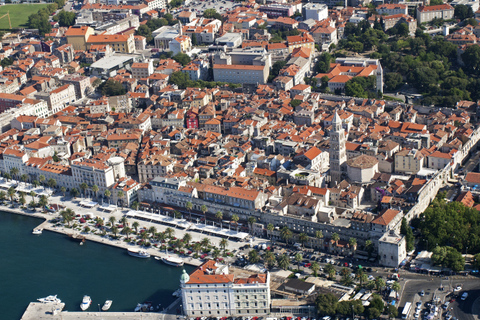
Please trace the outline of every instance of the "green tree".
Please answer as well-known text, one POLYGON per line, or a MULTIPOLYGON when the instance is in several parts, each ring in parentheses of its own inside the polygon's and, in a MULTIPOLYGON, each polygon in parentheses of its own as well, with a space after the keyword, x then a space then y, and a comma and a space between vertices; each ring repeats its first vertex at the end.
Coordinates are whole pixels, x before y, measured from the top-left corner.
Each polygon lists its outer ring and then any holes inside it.
POLYGON ((224 254, 225 254, 226 249, 228 246, 228 240, 224 238, 223 237, 219 244, 220 248, 222 249, 224 254))
POLYGON ((110 227, 111 227, 115 226, 116 220, 117 219, 113 216, 110 216, 109 219, 110 227))
POLYGON ((31 29, 38 29, 39 32, 42 36, 51 31, 51 25, 49 21, 49 15, 47 11, 45 10, 40 10, 36 13, 32 14, 28 17, 27 27, 31 29))
POLYGON ((14 167, 10 169, 10 175, 16 179, 16 180, 18 179, 17 176, 19 172, 19 169, 15 167, 14 167))
POLYGON ((222 21, 223 21, 221 14, 219 14, 216 10, 212 8, 213 9, 206 9, 203 13, 203 17, 210 19, 216 19, 222 21))
POLYGON ((201 208, 201 210, 204 216, 204 218, 205 226, 207 223, 206 212, 208 211, 208 207, 207 209, 206 205, 202 205, 201 208))
POLYGON ((26 174, 22 174, 20 178, 22 181, 23 182, 25 183, 28 179, 28 175, 26 174))
MULTIPOLYGON (((134 227, 135 233, 136 234, 138 234, 138 229, 139 225, 138 221, 134 221, 132 224, 133 229, 134 227)), ((167 229, 169 229, 168 227, 167 229)))
POLYGON ((222 229, 222 227, 223 227, 221 222, 223 217, 223 213, 221 211, 217 211, 215 215, 215 219, 216 218, 218 222, 222 229))
POLYGON ((315 65, 315 71, 319 73, 328 73, 330 70, 330 64, 332 63, 333 59, 332 55, 331 54, 327 52, 323 52, 318 58, 318 60, 316 64, 315 65))
POLYGON ((189 217, 190 221, 192 219, 191 214, 191 210, 193 209, 193 205, 192 202, 188 201, 188 203, 187 201, 185 207, 189 213, 189 217))
POLYGON ((253 264, 258 262, 260 261, 260 257, 257 251, 253 249, 251 250, 250 250, 248 254, 248 258, 249 262, 253 264))
POLYGON ((12 206, 14 201, 14 196, 16 192, 14 188, 12 187, 10 187, 7 191, 8 196, 10 197, 11 202, 12 206))
POLYGON ((112 79, 108 79, 106 82, 102 83, 101 87, 101 91, 104 96, 114 96, 123 95, 127 92, 126 91, 120 82, 117 81, 112 79))
POLYGON ((474 13, 471 6, 461 4, 454 6, 454 14, 455 18, 462 20, 462 21, 466 19, 471 18, 474 16, 474 13))
POLYGON ((334 266, 331 264, 326 264, 324 268, 324 270, 328 275, 330 279, 333 279, 335 275, 335 271, 336 273, 334 266))
POLYGON ((67 27, 71 26, 75 24, 75 13, 73 12, 67 12, 63 10, 57 14, 59 25, 62 27, 67 27))
POLYGON ((376 319, 380 317, 381 313, 379 310, 371 306, 369 306, 366 311, 366 315, 368 319, 376 319))
POLYGON ((106 191, 105 189, 104 196, 107 197, 109 204, 110 202, 111 191, 107 189, 106 191))
POLYGON ((121 234, 125 235, 127 239, 128 240, 129 240, 129 236, 131 233, 131 228, 126 225, 125 225, 121 231, 121 234))
POLYGON ((339 235, 337 235, 339 234, 335 232, 334 234, 333 232, 331 239, 336 243, 334 244, 338 244, 338 242, 340 239, 339 235))
POLYGON ((302 245, 302 247, 304 247, 306 242, 307 242, 309 238, 307 234, 305 233, 300 233, 298 237, 299 240, 302 245))
POLYGON ((57 183, 55 179, 51 178, 47 181, 47 185, 48 185, 50 189, 54 189, 57 185, 57 183))
POLYGON ((36 193, 33 191, 32 191, 28 194, 32 197, 32 201, 36 201, 35 200, 36 193))
POLYGON ((267 231, 269 232, 270 236, 270 240, 271 240, 273 236, 273 232, 274 228, 273 224, 269 223, 267 226, 267 231))
POLYGON ((390 319, 394 319, 398 317, 398 310, 395 306, 388 304, 386 308, 386 312, 390 319))
POLYGON ((151 43, 153 39, 152 35, 152 31, 147 24, 143 25, 139 25, 141 26, 137 29, 136 34, 142 36, 146 38, 146 42, 149 43, 151 43))
POLYGON ((283 254, 277 257, 277 263, 280 268, 284 270, 287 270, 290 264, 290 259, 287 255, 283 254))
POLYGON ((473 266, 477 269, 479 269, 480 267, 480 253, 478 253, 474 255, 473 264, 473 266))
MULTIPOLYGON (((188 246, 190 243, 192 239, 192 237, 190 233, 185 233, 184 237, 183 238, 184 243, 188 246)), ((224 240, 223 238, 222 240, 224 240)))
POLYGON ((172 59, 173 59, 184 66, 190 63, 191 61, 190 57, 187 54, 183 53, 179 53, 172 57, 172 59))
POLYGON ((169 239, 172 239, 174 236, 174 229, 173 229, 169 227, 167 229, 166 227, 165 233, 169 239))
POLYGON ((272 82, 279 74, 280 70, 285 67, 286 63, 286 61, 284 60, 279 60, 281 61, 277 61, 273 64, 269 75, 268 82, 272 82))
POLYGON ((338 303, 338 300, 333 294, 329 293, 327 294, 319 294, 315 300, 315 304, 317 308, 318 313, 322 316, 326 316, 328 315, 332 316, 336 314, 337 307, 338 303))
POLYGON ((84 182, 79 185, 81 186, 79 186, 82 191, 83 197, 86 197, 86 191, 89 187, 87 183, 84 182))
POLYGON ((364 308, 361 300, 355 300, 351 301, 342 301, 338 303, 336 310, 338 314, 345 316, 350 316, 352 315, 352 311, 357 315, 363 314, 364 310, 364 308))
POLYGON ((405 235, 406 241, 406 248, 408 252, 414 250, 414 246, 415 240, 412 229, 409 227, 407 222, 405 218, 403 218, 402 221, 401 225, 401 229, 400 231, 402 235, 405 235))
POLYGON ((122 190, 118 190, 117 195, 117 201, 118 203, 118 200, 123 208, 124 203, 123 196, 124 198, 124 194, 122 190))
POLYGON ((0 201, 3 201, 1 202, 5 201, 5 200, 7 196, 6 192, 2 190, 1 192, 0 190, 0 201))
POLYGON ((96 200, 97 199, 97 195, 99 190, 99 187, 98 186, 94 184, 91 188, 92 192, 94 192, 95 196, 96 200))
POLYGON ((320 269, 320 265, 316 261, 312 263, 311 268, 313 272, 313 274, 316 278, 318 276, 318 272, 320 269))
POLYGON ((396 90, 404 84, 403 78, 400 73, 394 72, 389 72, 385 74, 385 85, 387 90, 392 91, 396 90))
POLYGON ((275 256, 272 251, 267 251, 264 256, 264 259, 265 267, 270 269, 271 268, 274 266, 275 266, 276 260, 275 256))
POLYGON ((67 226, 70 227, 70 222, 74 220, 75 214, 72 209, 68 208, 65 208, 67 209, 61 211, 60 214, 62 217, 65 223, 67 223, 67 226))
POLYGON ((110 230, 113 234, 115 239, 116 238, 117 238, 118 231, 119 231, 118 227, 114 225, 114 226, 111 227, 110 230))
POLYGON ((197 256, 200 252, 202 248, 202 247, 201 243, 197 242, 198 243, 194 243, 193 248, 193 250, 196 252, 197 256))
POLYGON ((253 233, 253 226, 256 221, 256 218, 252 216, 251 215, 248 219, 249 229, 250 227, 250 232, 253 233))
POLYGON ((479 75, 480 73, 480 47, 478 46, 468 46, 465 50, 463 54, 461 56, 463 61, 465 65, 466 70, 470 70, 473 74, 479 75))
POLYGON ((295 254, 295 261, 297 264, 297 269, 300 270, 300 263, 301 263, 303 259, 303 255, 302 254, 298 252, 298 253, 295 254))
POLYGON ((238 215, 234 214, 233 214, 231 218, 231 220, 236 226, 238 230, 238 223, 239 219, 238 215))
POLYGON ((400 291, 401 287, 399 283, 395 281, 392 285, 391 287, 393 291, 395 291, 397 293, 400 291))
POLYGON ((385 288, 386 283, 384 279, 380 277, 377 277, 375 280, 375 285, 378 291, 379 290, 383 290, 384 286, 385 288))
POLYGON ((291 230, 286 226, 285 226, 281 229, 280 234, 281 238, 285 241, 288 246, 289 241, 293 236, 293 234, 291 230))
POLYGON ((41 195, 39 199, 38 203, 41 208, 45 208, 45 205, 46 207, 48 203, 48 199, 47 196, 43 195, 41 195))
POLYGON ((74 198, 78 197, 80 193, 79 193, 78 189, 74 188, 73 188, 71 189, 70 190, 70 195, 74 198))
POLYGON ((64 197, 66 196, 66 188, 62 186, 60 189, 60 190, 64 197))

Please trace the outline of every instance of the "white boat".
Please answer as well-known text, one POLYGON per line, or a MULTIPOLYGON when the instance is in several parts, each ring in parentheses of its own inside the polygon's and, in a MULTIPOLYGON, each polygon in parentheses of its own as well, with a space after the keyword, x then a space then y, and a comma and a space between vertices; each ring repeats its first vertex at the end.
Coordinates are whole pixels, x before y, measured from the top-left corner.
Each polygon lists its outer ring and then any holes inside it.
POLYGON ((144 250, 140 249, 130 248, 128 250, 128 254, 135 257, 142 258, 149 258, 150 256, 150 254, 144 250))
POLYGON ((111 300, 106 300, 103 306, 102 307, 102 311, 106 311, 110 309, 111 306, 113 301, 111 300))
POLYGON ((38 228, 34 228, 36 229, 33 229, 32 234, 37 235, 43 234, 42 233, 42 229, 38 228))
POLYGON ((81 310, 83 311, 87 310, 90 306, 92 302, 91 298, 89 297, 91 296, 85 295, 83 298, 82 302, 80 306, 81 310))
POLYGON ((46 303, 61 303, 61 300, 57 298, 57 295, 51 295, 46 297, 37 299, 39 302, 46 303))
POLYGON ((172 256, 169 255, 167 249, 166 251, 166 256, 161 258, 161 261, 165 263, 166 264, 178 267, 180 267, 184 265, 184 261, 180 258, 172 256))
POLYGON ((140 303, 139 302, 134 310, 136 312, 144 312, 153 311, 154 308, 153 307, 151 302, 146 302, 142 304, 140 303))

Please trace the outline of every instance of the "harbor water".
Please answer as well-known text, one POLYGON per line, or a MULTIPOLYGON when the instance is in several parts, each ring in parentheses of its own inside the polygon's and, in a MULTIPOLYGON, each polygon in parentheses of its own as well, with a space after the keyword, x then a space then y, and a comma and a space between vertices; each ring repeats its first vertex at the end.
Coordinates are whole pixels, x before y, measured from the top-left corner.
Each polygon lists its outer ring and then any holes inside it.
MULTIPOLYGON (((161 304, 160 311, 176 299, 171 295, 178 287, 182 269, 166 265, 154 259, 140 259, 129 256, 126 250, 89 241, 82 246, 70 240, 64 235, 46 231, 39 235, 32 235, 32 229, 40 224, 42 220, 0 211, 0 251, 2 255, 0 262, 0 290, 2 298, 0 301, 1 319, 19 319, 29 303, 41 297, 56 295, 65 303, 65 311, 80 311, 80 304, 84 295, 91 295, 92 304, 88 311, 98 311, 106 300, 114 300, 110 311, 132 311, 138 303, 149 301, 155 306, 161 304)), ((194 267, 185 266, 188 273, 194 267)))

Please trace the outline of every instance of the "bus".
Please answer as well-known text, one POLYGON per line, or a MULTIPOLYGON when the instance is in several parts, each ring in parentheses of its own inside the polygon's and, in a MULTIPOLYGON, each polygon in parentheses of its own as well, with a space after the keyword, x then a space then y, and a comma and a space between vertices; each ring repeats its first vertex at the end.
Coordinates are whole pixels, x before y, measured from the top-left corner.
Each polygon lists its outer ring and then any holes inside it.
POLYGON ((407 319, 408 316, 411 310, 412 304, 411 302, 407 302, 404 307, 402 313, 402 319, 407 319))

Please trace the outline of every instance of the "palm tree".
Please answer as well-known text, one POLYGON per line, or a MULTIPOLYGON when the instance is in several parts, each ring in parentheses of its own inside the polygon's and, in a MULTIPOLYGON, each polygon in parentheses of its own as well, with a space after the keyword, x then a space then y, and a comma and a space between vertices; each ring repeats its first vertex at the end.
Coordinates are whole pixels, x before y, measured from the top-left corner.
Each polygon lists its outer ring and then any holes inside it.
POLYGON ((220 250, 217 248, 215 248, 212 253, 212 256, 214 260, 217 260, 220 255, 220 250))
POLYGON ((3 201, 6 199, 7 195, 8 194, 4 191, 0 191, 0 200, 3 201))
POLYGON ((117 219, 113 216, 110 216, 108 222, 109 220, 110 226, 111 227, 115 226, 116 220, 117 219))
POLYGON ((99 187, 98 186, 94 184, 91 188, 92 192, 94 192, 95 196, 95 199, 97 199, 97 195, 99 190, 99 187))
POLYGON ((138 221, 134 221, 132 225, 132 226, 135 230, 135 234, 138 234, 138 229, 139 225, 138 221))
POLYGON ((324 236, 322 230, 317 230, 315 233, 315 237, 318 239, 323 239, 324 236))
POLYGON ((365 243, 365 249, 368 253, 368 257, 370 258, 372 253, 374 249, 373 244, 371 240, 366 240, 365 243))
POLYGON ((19 172, 19 169, 15 167, 14 167, 10 169, 10 175, 16 179, 14 180, 18 180, 16 178, 16 176, 19 172))
POLYGON ((166 234, 168 238, 172 239, 174 236, 174 230, 172 228, 168 227, 167 229, 166 227, 165 234, 166 234))
POLYGON ((128 241, 129 237, 130 232, 131 234, 131 229, 126 225, 124 225, 123 230, 122 228, 121 233, 125 235, 128 241))
POLYGON ((210 239, 207 237, 206 237, 202 239, 201 242, 202 245, 205 250, 208 249, 208 248, 210 244, 210 239))
POLYGON ((218 222, 221 227, 222 229, 223 227, 223 226, 221 222, 221 221, 223 217, 223 213, 221 211, 217 211, 215 215, 215 217, 218 221, 218 222))
POLYGON ((259 262, 260 258, 260 257, 257 251, 253 249, 251 250, 250 250, 248 254, 248 258, 249 262, 253 264, 259 262))
MULTIPOLYGON (((352 237, 349 240, 349 245, 352 250, 356 250, 357 245, 357 241, 356 238, 352 237)), ((352 253, 353 255, 353 252, 352 253)))
POLYGON ((32 201, 36 201, 35 200, 36 193, 33 191, 32 191, 28 194, 32 197, 32 201))
POLYGON ((161 232, 157 234, 158 241, 162 242, 165 241, 166 237, 166 234, 163 232, 161 232))
POLYGON ((277 260, 278 266, 282 269, 287 270, 290 264, 290 260, 288 256, 284 254, 278 256, 277 260))
POLYGON ((183 216, 182 215, 180 211, 176 210, 174 210, 174 218, 179 219, 183 216))
POLYGON ((253 235, 253 226, 256 221, 256 218, 252 216, 248 218, 248 222, 250 230, 250 231, 253 235))
POLYGON ((155 226, 151 226, 148 230, 148 231, 151 235, 153 238, 157 232, 157 230, 155 226))
POLYGON ((288 242, 293 236, 293 234, 291 230, 286 226, 285 226, 281 229, 280 234, 281 238, 285 240, 285 241, 288 246, 288 242))
POLYGON ((29 176, 26 174, 22 174, 20 178, 22 181, 22 182, 26 183, 27 179, 28 181, 29 176))
POLYGON ((394 290, 398 295, 398 291, 400 291, 401 287, 399 283, 396 280, 392 285, 391 287, 393 291, 394 290))
POLYGON ((205 226, 207 224, 206 215, 206 213, 208 210, 206 206, 207 205, 202 205, 201 208, 201 210, 204 215, 205 226))
POLYGON ((128 226, 129 222, 127 217, 126 216, 122 216, 119 221, 122 225, 127 226, 128 226))
POLYGON ((265 267, 266 267, 270 269, 271 268, 275 265, 276 261, 276 259, 274 253, 271 251, 267 251, 264 256, 265 267))
POLYGON ((228 245, 228 240, 223 238, 220 242, 219 244, 222 249, 225 255, 226 248, 228 245))
POLYGON ((361 288, 362 287, 363 287, 364 284, 368 281, 368 277, 367 274, 363 273, 361 275, 360 273, 359 279, 361 288))
POLYGON ((198 255, 202 248, 202 244, 198 242, 196 242, 195 244, 194 242, 193 249, 196 253, 198 255))
POLYGON ((38 203, 41 208, 46 208, 44 207, 48 205, 48 200, 47 196, 43 195, 41 195, 39 199, 38 203))
POLYGON ((193 209, 193 205, 189 200, 187 203, 186 201, 185 207, 189 213, 189 220, 191 220, 192 219, 191 214, 191 210, 193 209))
POLYGON ((332 264, 329 264, 325 265, 324 271, 328 274, 330 279, 332 279, 334 277, 335 273, 335 269, 332 264))
POLYGON ((295 260, 297 263, 297 267, 299 271, 300 269, 300 263, 303 259, 303 255, 300 253, 296 253, 295 256, 295 260))
POLYGON ((384 279, 380 277, 377 277, 375 280, 375 285, 378 291, 382 290, 384 288, 386 284, 384 279))
POLYGON ((79 186, 82 192, 84 199, 86 196, 86 191, 89 187, 87 183, 84 182, 79 185, 81 186, 79 186))
POLYGON ((78 189, 74 188, 73 187, 70 191, 71 196, 75 198, 79 196, 79 193, 78 189))
POLYGON ((307 234, 302 232, 302 233, 299 234, 299 240, 302 245, 303 249, 304 248, 304 244, 308 241, 308 237, 307 234))
POLYGON ((192 240, 192 236, 188 233, 185 233, 184 237, 183 238, 184 243, 188 246, 189 245, 191 240, 192 240))
POLYGON ((29 204, 30 207, 35 211, 36 211, 35 206, 36 208, 36 204, 35 201, 31 201, 29 204))
POLYGON ((44 189, 44 184, 43 184, 45 180, 46 179, 44 175, 39 175, 39 180, 43 187, 44 189))
POLYGON ((70 222, 73 221, 75 214, 73 210, 69 208, 65 208, 67 209, 61 211, 60 214, 66 223, 67 223, 68 227, 70 227, 70 222))
POLYGON ((60 190, 65 198, 66 194, 66 188, 62 186, 60 189, 60 190))
POLYGON ((50 188, 51 189, 55 188, 57 185, 57 183, 55 179, 51 178, 50 178, 47 183, 47 184, 50 188))
POLYGON ((131 209, 138 210, 139 206, 139 203, 136 201, 134 201, 131 206, 133 208, 131 209))
POLYGON ((238 215, 234 214, 233 214, 231 218, 231 221, 235 223, 237 231, 238 233, 238 223, 239 219, 238 215))
POLYGON ((111 194, 110 190, 107 189, 106 191, 105 189, 104 196, 107 197, 109 205, 110 203, 110 198, 111 194))
POLYGON ((111 231, 114 235, 114 238, 117 238, 118 228, 118 227, 114 225, 114 226, 111 227, 111 231))
POLYGON ((335 245, 337 245, 340 238, 338 234, 339 233, 334 232, 336 233, 333 233, 331 238, 335 243, 335 245))
POLYGON ((313 272, 315 277, 317 277, 317 274, 320 269, 320 264, 319 266, 318 261, 317 263, 316 261, 312 263, 311 268, 313 272))
POLYGON ((20 197, 19 201, 22 206, 23 208, 26 202, 25 196, 22 194, 20 197))
POLYGON ((12 187, 10 187, 7 191, 7 193, 11 200, 12 205, 13 205, 13 201, 15 193, 16 193, 14 188, 12 187))
POLYGON ((272 240, 273 235, 272 233, 274 229, 274 225, 270 223, 267 225, 267 229, 268 231, 270 236, 270 240, 272 240))
POLYGON ((41 183, 37 180, 33 180, 32 183, 35 188, 37 188, 40 184, 41 183))
POLYGON ((121 190, 120 189, 117 193, 117 205, 119 200, 120 202, 121 200, 121 206, 123 209, 124 202, 123 198, 124 196, 124 192, 121 190))

